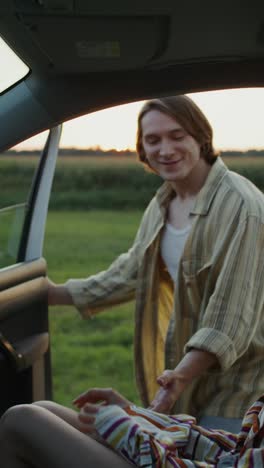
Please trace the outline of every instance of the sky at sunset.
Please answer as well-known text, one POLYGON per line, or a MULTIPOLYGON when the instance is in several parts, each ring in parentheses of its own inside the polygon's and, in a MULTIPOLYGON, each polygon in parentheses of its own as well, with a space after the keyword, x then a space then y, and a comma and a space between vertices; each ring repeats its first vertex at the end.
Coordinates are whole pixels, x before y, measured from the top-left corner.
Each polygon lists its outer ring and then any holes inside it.
MULTIPOLYGON (((200 93, 190 95, 201 108, 211 123, 214 130, 214 142, 216 149, 238 149, 244 150, 254 148, 264 148, 264 88, 257 89, 245 89, 200 93)), ((137 102, 102 111, 75 119, 64 124, 61 142, 61 147, 74 147, 78 148, 97 147, 104 149, 135 149, 136 126, 137 116, 142 104, 137 102)), ((28 72, 28 68, 4 42, 0 36, 0 92, 22 77, 28 72)), ((17 146, 16 149, 33 149, 43 147, 46 138, 47 132, 35 137, 17 146)))
MULTIPOLYGON (((231 149, 239 149, 243 150, 254 148, 259 149, 264 147, 264 88, 257 89, 241 89, 189 94, 202 109, 213 126, 215 147, 220 150, 231 149)), ((138 113, 143 102, 137 102, 108 109, 84 116, 65 123, 61 141, 61 147, 72 147, 83 148, 99 146, 105 150, 114 148, 118 150, 135 148, 136 122, 138 113)), ((30 149, 37 148, 43 145, 46 137, 45 133, 17 146, 16 149, 30 149)))

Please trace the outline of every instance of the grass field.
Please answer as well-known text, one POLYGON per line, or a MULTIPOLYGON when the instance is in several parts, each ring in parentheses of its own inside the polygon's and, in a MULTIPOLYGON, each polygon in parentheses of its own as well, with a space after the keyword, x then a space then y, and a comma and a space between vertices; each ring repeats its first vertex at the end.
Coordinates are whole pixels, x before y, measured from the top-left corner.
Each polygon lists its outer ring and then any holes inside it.
MULTIPOLYGON (((133 315, 134 303, 112 308, 113 309, 99 315, 91 320, 81 320, 75 309, 63 307, 53 309, 50 313, 52 348, 52 355, 54 374, 54 399, 64 404, 69 405, 73 397, 91 386, 112 386, 122 392, 130 399, 138 401, 133 374, 133 315)), ((87 212, 53 211, 49 213, 47 226, 45 248, 44 254, 48 263, 48 274, 55 282, 62 282, 71 277, 85 277, 106 268, 117 255, 125 250, 130 246, 140 220, 142 211, 100 211, 87 212)), ((238 163, 236 157, 226 163, 233 168, 238 163)), ((256 165, 264 163, 256 158, 251 162, 256 165)), ((64 164, 69 164, 69 158, 65 159, 64 164)), ((239 165, 247 163, 239 159, 239 165)), ((86 164, 82 161, 81 165, 86 164)))
MULTIPOLYGON (((106 156, 102 155, 98 156, 91 156, 87 157, 75 155, 69 156, 58 156, 58 166, 69 165, 92 166, 96 166, 100 165, 105 166, 116 166, 120 165, 124 166, 140 166, 141 164, 136 157, 132 156, 128 157, 120 156, 106 156)), ((229 167, 234 168, 240 166, 260 166, 264 167, 264 157, 253 156, 231 157, 223 157, 225 162, 229 167)), ((19 164, 35 166, 38 158, 35 156, 13 156, 9 158, 0 154, 0 167, 4 164, 19 164)))
MULTIPOLYGON (((95 157, 65 156, 59 158, 55 174, 50 204, 50 210, 113 210, 143 210, 161 183, 158 176, 147 173, 134 156, 100 156, 95 157)), ((16 204, 27 200, 34 170, 38 162, 38 157, 12 156, 14 157, 0 157, 0 183, 1 191, 0 208, 16 204)), ((263 175, 264 157, 241 157, 225 158, 227 165, 232 169, 242 174, 264 191, 264 179, 263 175)))
MULTIPOLYGON (((57 183, 61 185, 62 204, 58 205, 65 211, 58 211, 53 207, 48 216, 44 254, 48 264, 48 276, 56 282, 62 282, 71 277, 85 277, 106 268, 116 256, 130 246, 139 223, 142 212, 149 199, 152 188, 141 192, 146 180, 154 176, 145 174, 146 179, 142 178, 143 169, 133 173, 132 168, 140 164, 134 159, 127 158, 91 157, 74 157, 59 158, 57 183), (72 198, 78 190, 82 191, 80 197, 73 200, 74 211, 69 211, 64 197, 72 198), (119 191, 115 193, 116 183, 109 168, 122 167, 118 180, 119 191), (94 191, 90 197, 91 204, 87 212, 88 191, 93 181, 95 186, 94 191), (95 211, 92 203, 96 200, 100 211, 95 211), (94 173, 88 169, 99 167, 103 168, 94 173), (123 206, 122 210, 113 210, 112 206, 123 206), (68 190, 71 182, 74 189, 68 190), (135 211, 135 205, 141 208, 135 211), (134 203, 138 198, 138 206, 134 203), (78 169, 71 171, 73 166, 78 169)), ((50 310, 50 321, 52 348, 52 358, 54 374, 54 399, 59 402, 68 405, 77 394, 92 386, 111 386, 116 388, 130 399, 138 402, 133 373, 133 316, 134 304, 130 303, 107 311, 90 320, 82 320, 73 307, 57 307, 50 310)), ((3 206, 21 201, 17 196, 22 184, 31 179, 33 168, 36 164, 36 158, 29 157, 8 159, 0 157, 0 181, 3 206), (2 170, 7 164, 11 166, 6 173, 2 170)), ((264 158, 256 157, 239 158, 233 157, 224 160, 233 171, 252 169, 251 174, 259 181, 259 186, 263 188, 264 158)))
MULTIPOLYGON (((126 165, 128 166, 141 165, 136 156, 128 156, 130 157, 122 156, 92 156, 86 157, 73 155, 73 156, 62 157, 58 156, 58 165, 73 165, 71 164, 86 165, 97 166, 98 164, 103 165, 126 165)), ((239 157, 231 156, 227 156, 222 158, 228 166, 233 167, 243 165, 255 165, 264 165, 264 157, 254 156, 245 156, 239 157)), ((19 156, 11 159, 22 161, 24 165, 25 164, 34 164, 37 157, 29 156, 19 156)), ((0 155, 0 162, 7 159, 0 155)))
MULTIPOLYGON (((50 310, 50 324, 52 347, 52 357, 54 381, 54 399, 59 402, 68 405, 77 394, 92 386, 112 386, 122 392, 130 399, 138 402, 133 373, 133 319, 134 303, 117 307, 102 313, 90 320, 82 320, 79 315, 73 307, 55 307, 50 310)), ((62 282, 71 277, 84 277, 97 272, 107 267, 114 258, 129 247, 133 239, 141 217, 141 212, 101 212, 49 212, 48 219, 44 255, 48 263, 48 274, 51 279, 57 282, 62 282)))

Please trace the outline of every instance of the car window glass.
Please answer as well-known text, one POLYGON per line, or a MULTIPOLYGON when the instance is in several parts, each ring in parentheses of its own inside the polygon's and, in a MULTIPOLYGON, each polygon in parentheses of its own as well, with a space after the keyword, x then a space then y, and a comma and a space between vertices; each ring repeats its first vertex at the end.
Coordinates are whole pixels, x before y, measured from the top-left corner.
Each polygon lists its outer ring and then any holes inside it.
MULTIPOLYGON (((37 150, 34 147, 34 140, 30 139, 20 145, 0 154, 0 184, 1 188, 0 207, 0 221, 1 225, 0 234, 0 268, 6 267, 16 263, 26 210, 28 205, 28 199, 35 171, 37 167, 41 153, 40 145, 37 150), (31 145, 33 151, 30 151, 31 145)), ((41 139, 45 142, 45 134, 41 139)))
POLYGON ((0 82, 0 93, 1 93, 19 81, 26 76, 29 71, 28 67, 14 52, 5 42, 0 36, 0 67, 1 71, 0 82))
POLYGON ((12 264, 16 262, 17 252, 18 254, 19 243, 22 231, 23 221, 24 220, 26 204, 22 203, 20 204, 14 205, 0 210, 0 221, 1 225, 0 236, 0 267, 4 267, 12 264))

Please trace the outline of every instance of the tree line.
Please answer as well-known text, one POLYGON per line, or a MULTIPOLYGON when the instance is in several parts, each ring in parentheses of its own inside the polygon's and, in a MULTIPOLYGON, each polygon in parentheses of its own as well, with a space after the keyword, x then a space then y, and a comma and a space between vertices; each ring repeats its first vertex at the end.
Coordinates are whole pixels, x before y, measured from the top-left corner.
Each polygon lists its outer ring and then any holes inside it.
MULTIPOLYGON (((60 148, 59 152, 60 156, 74 156, 85 157, 94 156, 101 157, 99 156, 120 157, 136 157, 136 152, 128 149, 119 151, 115 149, 104 150, 99 147, 94 148, 87 148, 83 149, 73 148, 60 148)), ((220 155, 224 157, 264 157, 264 148, 262 149, 250 149, 245 151, 237 150, 230 150, 220 151, 220 155)), ((19 151, 14 149, 12 149, 2 153, 2 156, 39 156, 41 150, 23 150, 19 151)))

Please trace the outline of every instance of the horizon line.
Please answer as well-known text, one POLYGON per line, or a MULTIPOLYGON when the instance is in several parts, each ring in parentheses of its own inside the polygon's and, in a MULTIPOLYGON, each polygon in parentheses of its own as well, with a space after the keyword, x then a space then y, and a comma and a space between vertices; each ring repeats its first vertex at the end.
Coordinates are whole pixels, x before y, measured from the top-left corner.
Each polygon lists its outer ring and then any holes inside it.
MULTIPOLYGON (((126 153, 137 154, 136 150, 130 148, 118 149, 114 148, 104 149, 99 146, 82 148, 83 147, 77 147, 71 146, 73 147, 63 147, 59 148, 59 152, 70 152, 70 151, 83 153, 88 152, 94 152, 106 153, 108 154, 112 152, 117 153, 126 153)), ((216 149, 216 152, 220 153, 231 152, 238 152, 242 153, 255 152, 264 152, 264 146, 261 148, 250 147, 246 148, 232 148, 216 149)), ((26 148, 21 149, 11 148, 3 152, 2 154, 11 153, 35 153, 43 150, 43 148, 37 147, 31 148, 26 149, 26 148)))

